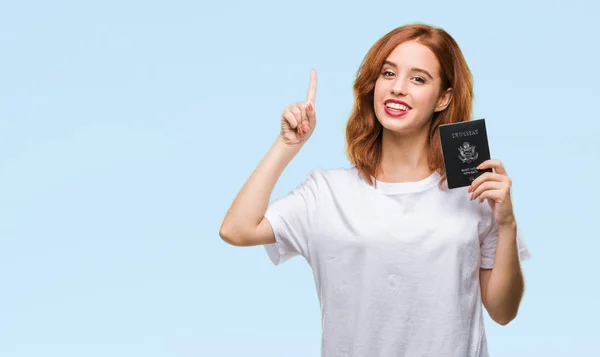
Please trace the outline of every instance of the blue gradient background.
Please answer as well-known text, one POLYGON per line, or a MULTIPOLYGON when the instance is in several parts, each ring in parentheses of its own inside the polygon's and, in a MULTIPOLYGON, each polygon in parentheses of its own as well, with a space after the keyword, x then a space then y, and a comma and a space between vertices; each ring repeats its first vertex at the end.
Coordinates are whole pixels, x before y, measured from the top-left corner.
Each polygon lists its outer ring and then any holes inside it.
POLYGON ((276 138, 282 109, 305 98, 311 67, 318 69, 317 131, 284 173, 272 195, 279 198, 305 179, 311 169, 349 166, 344 153, 344 126, 352 105, 352 84, 357 67, 370 46, 388 31, 405 23, 424 22, 446 28, 459 42, 475 78, 475 117, 486 117, 492 156, 502 160, 514 181, 514 209, 534 259, 524 263, 528 288, 518 318, 504 328, 485 318, 491 356, 588 356, 597 353, 600 288, 598 284, 598 166, 600 150, 597 107, 599 98, 598 3, 575 1, 481 3, 477 2, 285 2, 109 1, 3 2, 0 8, 0 351, 2 357, 75 356, 318 356, 320 345, 320 312, 310 267, 299 257, 275 268, 261 247, 240 248, 227 245, 217 236, 221 221, 235 195, 276 138))

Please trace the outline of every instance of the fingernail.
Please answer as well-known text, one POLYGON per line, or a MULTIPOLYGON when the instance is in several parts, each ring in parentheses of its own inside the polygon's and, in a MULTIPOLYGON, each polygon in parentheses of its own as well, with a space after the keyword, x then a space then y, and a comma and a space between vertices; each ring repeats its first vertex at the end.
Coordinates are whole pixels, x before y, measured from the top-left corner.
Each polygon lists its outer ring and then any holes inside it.
POLYGON ((474 200, 473 199, 473 195, 474 197, 473 193, 470 197, 470 201, 474 200))
POLYGON ((313 107, 312 109, 312 104, 310 103, 308 103, 307 107, 306 107, 308 111, 312 111, 313 107))

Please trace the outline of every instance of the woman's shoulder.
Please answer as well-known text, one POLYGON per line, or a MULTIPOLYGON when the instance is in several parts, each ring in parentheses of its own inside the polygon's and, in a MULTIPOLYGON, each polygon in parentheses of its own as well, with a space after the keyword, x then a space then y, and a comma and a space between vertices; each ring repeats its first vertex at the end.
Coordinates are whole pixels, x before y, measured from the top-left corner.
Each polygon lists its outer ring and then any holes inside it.
POLYGON ((305 180, 304 184, 309 186, 314 190, 323 192, 330 191, 336 191, 348 189, 355 189, 357 185, 361 185, 361 178, 356 167, 339 167, 337 168, 316 168, 309 172, 305 180))
POLYGON ((309 172, 308 178, 313 180, 328 181, 332 181, 336 182, 341 181, 346 181, 351 182, 361 179, 357 167, 340 167, 338 168, 316 168, 309 172))

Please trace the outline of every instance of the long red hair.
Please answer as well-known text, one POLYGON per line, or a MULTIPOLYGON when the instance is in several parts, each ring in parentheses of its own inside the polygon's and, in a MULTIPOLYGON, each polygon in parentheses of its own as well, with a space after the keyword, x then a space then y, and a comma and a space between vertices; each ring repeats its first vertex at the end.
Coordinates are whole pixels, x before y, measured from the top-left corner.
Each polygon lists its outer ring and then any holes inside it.
POLYGON ((357 76, 353 86, 354 94, 354 106, 346 127, 346 153, 352 165, 356 166, 360 173, 370 184, 374 184, 373 178, 381 160, 383 127, 374 114, 374 93, 375 83, 380 74, 385 60, 398 45, 407 41, 415 41, 429 48, 435 55, 440 65, 442 82, 441 93, 447 89, 452 87, 452 99, 448 107, 442 111, 434 113, 429 130, 429 152, 428 161, 430 169, 437 171, 441 174, 440 188, 446 178, 438 127, 443 124, 467 121, 471 118, 473 95, 473 83, 472 76, 461 50, 455 40, 445 30, 422 24, 411 24, 396 28, 378 40, 370 49, 363 60, 357 72, 357 76))

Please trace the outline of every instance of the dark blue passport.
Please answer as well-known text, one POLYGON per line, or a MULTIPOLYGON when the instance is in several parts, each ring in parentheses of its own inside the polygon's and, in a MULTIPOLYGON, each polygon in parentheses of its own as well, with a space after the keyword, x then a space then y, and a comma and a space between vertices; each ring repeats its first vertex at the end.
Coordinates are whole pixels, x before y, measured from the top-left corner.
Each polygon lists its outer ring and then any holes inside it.
POLYGON ((445 168, 446 168, 448 188, 451 189, 468 186, 471 184, 474 179, 485 172, 492 172, 492 169, 478 170, 477 166, 483 162, 490 159, 490 153, 485 123, 485 119, 478 119, 464 122, 440 125, 439 130, 445 168))

